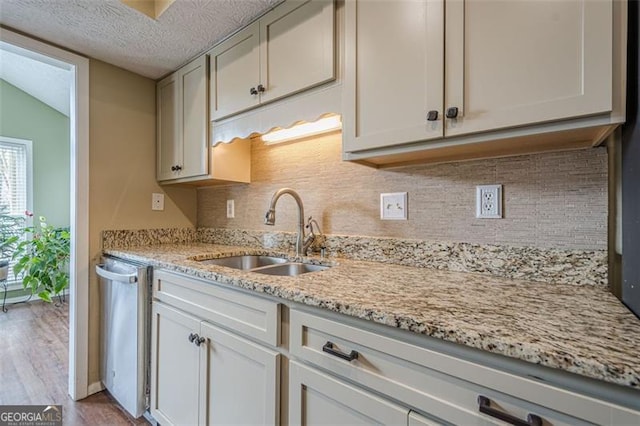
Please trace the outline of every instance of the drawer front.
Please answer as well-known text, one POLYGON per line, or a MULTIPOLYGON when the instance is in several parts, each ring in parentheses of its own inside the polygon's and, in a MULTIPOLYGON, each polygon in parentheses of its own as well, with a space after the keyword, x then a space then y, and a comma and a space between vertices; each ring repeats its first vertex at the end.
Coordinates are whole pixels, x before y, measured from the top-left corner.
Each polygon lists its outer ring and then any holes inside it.
POLYGON ((209 281, 199 280, 160 270, 154 271, 153 292, 153 298, 178 308, 215 324, 221 325, 232 330, 272 346, 278 346, 279 342, 280 318, 280 304, 231 289, 224 288, 209 281))
POLYGON ((521 419, 526 419, 529 413, 540 416, 546 425, 615 424, 613 419, 622 414, 636 416, 635 412, 601 401, 470 362, 401 341, 330 320, 319 316, 292 309, 290 319, 291 341, 291 353, 295 356, 347 379, 387 395, 420 411, 456 424, 504 424, 490 415, 479 412, 479 395, 489 399, 491 407, 521 419), (355 350, 358 354, 352 362, 322 350, 330 341, 333 350, 348 356, 355 350))
POLYGON ((409 410, 405 408, 316 370, 293 361, 290 365, 289 378, 290 400, 289 405, 289 425, 341 425, 360 426, 381 425, 406 426, 409 410))

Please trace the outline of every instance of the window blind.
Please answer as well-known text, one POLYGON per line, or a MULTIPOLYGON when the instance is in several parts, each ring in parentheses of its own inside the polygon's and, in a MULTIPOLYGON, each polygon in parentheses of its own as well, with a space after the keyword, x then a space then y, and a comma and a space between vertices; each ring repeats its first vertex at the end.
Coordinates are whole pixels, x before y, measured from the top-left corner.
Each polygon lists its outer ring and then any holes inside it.
POLYGON ((8 142, 0 140, 0 212, 7 214, 18 216, 23 216, 28 207, 27 202, 28 200, 27 145, 19 142, 8 142))
MULTIPOLYGON (((25 211, 30 209, 30 177, 31 157, 30 141, 25 141, 0 137, 0 214, 14 216, 18 218, 25 218, 25 211)), ((8 283, 16 283, 20 281, 13 273, 13 264, 16 262, 10 261, 8 283)), ((16 235, 20 235, 22 227, 26 226, 24 222, 18 222, 16 229, 16 235)))

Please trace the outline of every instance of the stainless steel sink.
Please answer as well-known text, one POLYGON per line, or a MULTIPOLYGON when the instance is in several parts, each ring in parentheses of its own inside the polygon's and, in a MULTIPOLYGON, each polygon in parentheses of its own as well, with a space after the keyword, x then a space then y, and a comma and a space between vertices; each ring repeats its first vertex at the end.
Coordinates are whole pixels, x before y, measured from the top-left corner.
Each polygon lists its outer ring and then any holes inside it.
POLYGON ((270 275, 287 276, 295 276, 306 273, 320 271, 328 269, 330 266, 325 266, 301 263, 285 263, 256 269, 251 272, 253 272, 270 275))
POLYGON ((205 264, 217 265, 242 270, 250 270, 255 268, 284 263, 288 261, 286 258, 275 257, 271 256, 247 255, 240 256, 233 256, 221 258, 203 260, 198 262, 205 264))
POLYGON ((212 259, 200 260, 198 263, 222 266, 230 268, 254 272, 262 274, 282 276, 295 276, 306 273, 320 271, 330 268, 328 266, 316 265, 297 262, 291 262, 285 258, 272 256, 250 255, 243 255, 241 256, 234 256, 212 259))

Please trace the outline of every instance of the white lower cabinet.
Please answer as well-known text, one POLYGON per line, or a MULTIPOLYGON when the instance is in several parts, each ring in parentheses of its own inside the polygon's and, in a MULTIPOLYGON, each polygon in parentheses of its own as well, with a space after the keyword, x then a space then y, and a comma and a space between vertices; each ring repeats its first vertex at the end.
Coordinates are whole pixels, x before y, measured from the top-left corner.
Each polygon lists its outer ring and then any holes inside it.
POLYGON ((309 310, 296 304, 287 309, 275 300, 182 274, 154 270, 151 351, 151 414, 162 425, 406 425, 410 426, 527 424, 544 426, 577 425, 640 425, 640 404, 633 389, 600 390, 586 379, 555 376, 552 370, 542 371, 524 362, 506 367, 490 354, 472 356, 461 346, 443 348, 441 342, 429 338, 417 339, 385 326, 372 324, 320 310, 309 310))
POLYGON ((406 425, 409 410, 354 386, 296 362, 290 362, 289 380, 289 420, 291 425, 406 425))
POLYGON ((261 325, 248 335, 270 340, 270 329, 279 328, 279 316, 267 314, 272 311, 278 312, 277 303, 222 288, 212 283, 158 270, 154 275, 154 299, 152 311, 151 400, 151 415, 162 425, 276 425, 280 423, 280 352, 241 336, 242 331, 235 332, 213 324, 209 318, 222 318, 221 323, 243 322, 249 330, 252 319, 261 325), (171 301, 175 301, 175 306, 170 306, 171 301), (227 305, 220 303, 224 299, 227 305))
POLYGON ((279 370, 280 354, 202 321, 199 335, 207 341, 203 364, 206 370, 201 373, 201 390, 206 396, 205 410, 201 414, 201 423, 209 425, 275 425, 279 423, 279 370))
POLYGON ((438 422, 429 419, 415 412, 411 411, 408 418, 408 426, 440 426, 445 424, 438 422))
POLYGON ((200 350, 188 337, 199 330, 200 320, 192 316, 163 304, 154 302, 152 309, 151 403, 151 414, 161 425, 194 425, 198 423, 200 391, 199 387, 200 379, 200 350))
MULTIPOLYGON (((640 424, 640 411, 586 395, 546 381, 533 379, 534 371, 516 374, 444 353, 436 349, 425 346, 392 337, 388 328, 375 327, 375 331, 364 329, 343 318, 321 312, 317 315, 292 309, 289 316, 291 357, 313 367, 293 366, 290 381, 290 417, 293 424, 327 424, 333 421, 332 414, 327 414, 331 405, 341 407, 335 411, 361 416, 366 424, 370 417, 383 424, 398 424, 393 415, 397 409, 404 410, 405 424, 418 425, 448 424, 465 425, 482 425, 525 424, 546 426, 599 424, 604 425, 640 424), (330 372, 329 377, 323 377, 321 371, 330 372), (405 410, 390 401, 397 401, 405 410), (417 411, 409 414, 409 409, 417 411), (316 407, 325 407, 324 411, 316 407)), ((356 423, 345 418, 344 424, 356 423)), ((629 395, 637 391, 630 389, 629 395)))

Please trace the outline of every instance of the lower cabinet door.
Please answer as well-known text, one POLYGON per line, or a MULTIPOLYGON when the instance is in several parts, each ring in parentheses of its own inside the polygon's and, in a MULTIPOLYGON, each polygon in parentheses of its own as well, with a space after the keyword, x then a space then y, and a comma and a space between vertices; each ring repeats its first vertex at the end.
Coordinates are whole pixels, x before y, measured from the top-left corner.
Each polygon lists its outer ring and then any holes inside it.
POLYGON ((201 376, 201 388, 206 396, 205 409, 200 411, 200 422, 208 425, 279 425, 279 378, 280 354, 276 352, 207 323, 201 322, 200 336, 206 339, 206 350, 201 361, 205 369, 201 376))
POLYGON ((429 419, 413 411, 412 410, 409 414, 408 422, 408 426, 442 426, 446 424, 435 420, 429 419))
POLYGON ((195 343, 200 326, 200 320, 161 303, 154 302, 152 310, 151 391, 151 414, 161 425, 194 425, 198 424, 199 400, 199 385, 200 357, 201 349, 195 343))
POLYGON ((292 360, 290 364, 289 379, 289 420, 291 425, 407 425, 409 410, 354 386, 296 362, 292 360))

